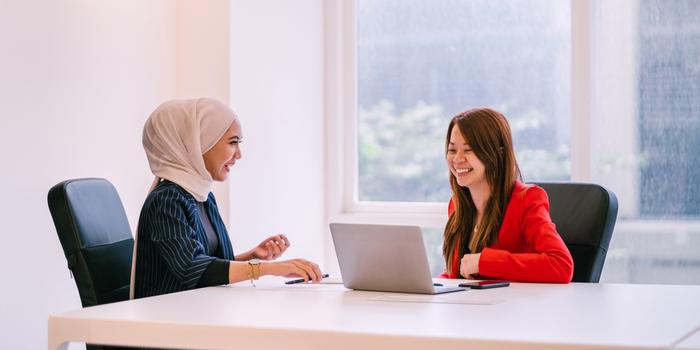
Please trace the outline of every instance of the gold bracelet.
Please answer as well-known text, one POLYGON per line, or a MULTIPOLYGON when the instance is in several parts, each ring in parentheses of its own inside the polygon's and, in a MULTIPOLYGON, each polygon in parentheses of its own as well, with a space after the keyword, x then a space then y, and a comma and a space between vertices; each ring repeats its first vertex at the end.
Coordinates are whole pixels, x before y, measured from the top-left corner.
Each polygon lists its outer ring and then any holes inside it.
POLYGON ((252 286, 255 287, 255 285, 254 280, 252 276, 253 272, 252 270, 253 268, 251 264, 247 264, 247 276, 250 281, 252 286))
POLYGON ((260 275, 260 265, 258 264, 254 264, 253 266, 252 264, 253 279, 255 280, 259 279, 260 275))
POLYGON ((252 285, 255 286, 254 280, 257 280, 260 276, 260 264, 261 264, 260 260, 256 259, 252 259, 248 261, 248 265, 250 266, 249 272, 249 276, 248 276, 250 280, 252 285))

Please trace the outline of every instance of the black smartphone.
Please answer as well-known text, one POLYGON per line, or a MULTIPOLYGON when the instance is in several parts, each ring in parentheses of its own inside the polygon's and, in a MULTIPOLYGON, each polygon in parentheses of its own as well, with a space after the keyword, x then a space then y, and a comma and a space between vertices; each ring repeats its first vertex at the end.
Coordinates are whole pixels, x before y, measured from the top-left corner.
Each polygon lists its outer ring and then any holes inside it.
POLYGON ((483 280, 481 281, 473 281, 461 283, 457 286, 462 287, 467 287, 473 289, 488 289, 492 288, 505 287, 509 286, 510 282, 503 280, 483 280))

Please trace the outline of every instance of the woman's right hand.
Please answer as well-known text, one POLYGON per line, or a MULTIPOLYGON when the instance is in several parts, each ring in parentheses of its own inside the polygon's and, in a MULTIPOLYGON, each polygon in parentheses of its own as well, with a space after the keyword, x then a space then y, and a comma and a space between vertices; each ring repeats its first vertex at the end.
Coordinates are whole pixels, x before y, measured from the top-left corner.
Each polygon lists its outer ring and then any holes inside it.
POLYGON ((261 275, 270 275, 286 277, 294 277, 303 278, 305 282, 312 281, 316 283, 320 282, 322 273, 317 264, 304 259, 292 259, 273 262, 265 262, 261 264, 261 275))

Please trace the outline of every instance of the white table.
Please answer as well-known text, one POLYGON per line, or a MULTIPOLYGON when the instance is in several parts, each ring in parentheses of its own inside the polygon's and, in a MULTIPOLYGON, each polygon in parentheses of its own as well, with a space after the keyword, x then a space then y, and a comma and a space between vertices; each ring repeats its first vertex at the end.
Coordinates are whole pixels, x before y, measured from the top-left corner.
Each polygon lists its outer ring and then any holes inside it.
POLYGON ((271 278, 258 281, 257 289, 246 282, 224 287, 214 287, 81 309, 49 317, 49 349, 65 349, 69 341, 101 344, 200 349, 403 349, 591 349, 670 349, 685 341, 693 349, 700 335, 694 333, 700 326, 700 286, 589 284, 550 285, 513 283, 510 287, 430 296, 356 291, 347 290, 341 285, 284 285, 280 279, 271 278), (384 301, 375 298, 399 300, 384 301))

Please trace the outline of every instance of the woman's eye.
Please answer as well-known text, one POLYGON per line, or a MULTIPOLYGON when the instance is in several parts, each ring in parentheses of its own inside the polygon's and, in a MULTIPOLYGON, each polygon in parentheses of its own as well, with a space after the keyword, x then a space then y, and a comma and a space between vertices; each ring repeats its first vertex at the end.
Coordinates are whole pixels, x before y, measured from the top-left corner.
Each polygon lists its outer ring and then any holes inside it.
POLYGON ((453 149, 448 149, 448 151, 446 152, 451 153, 455 153, 455 150, 453 149))

